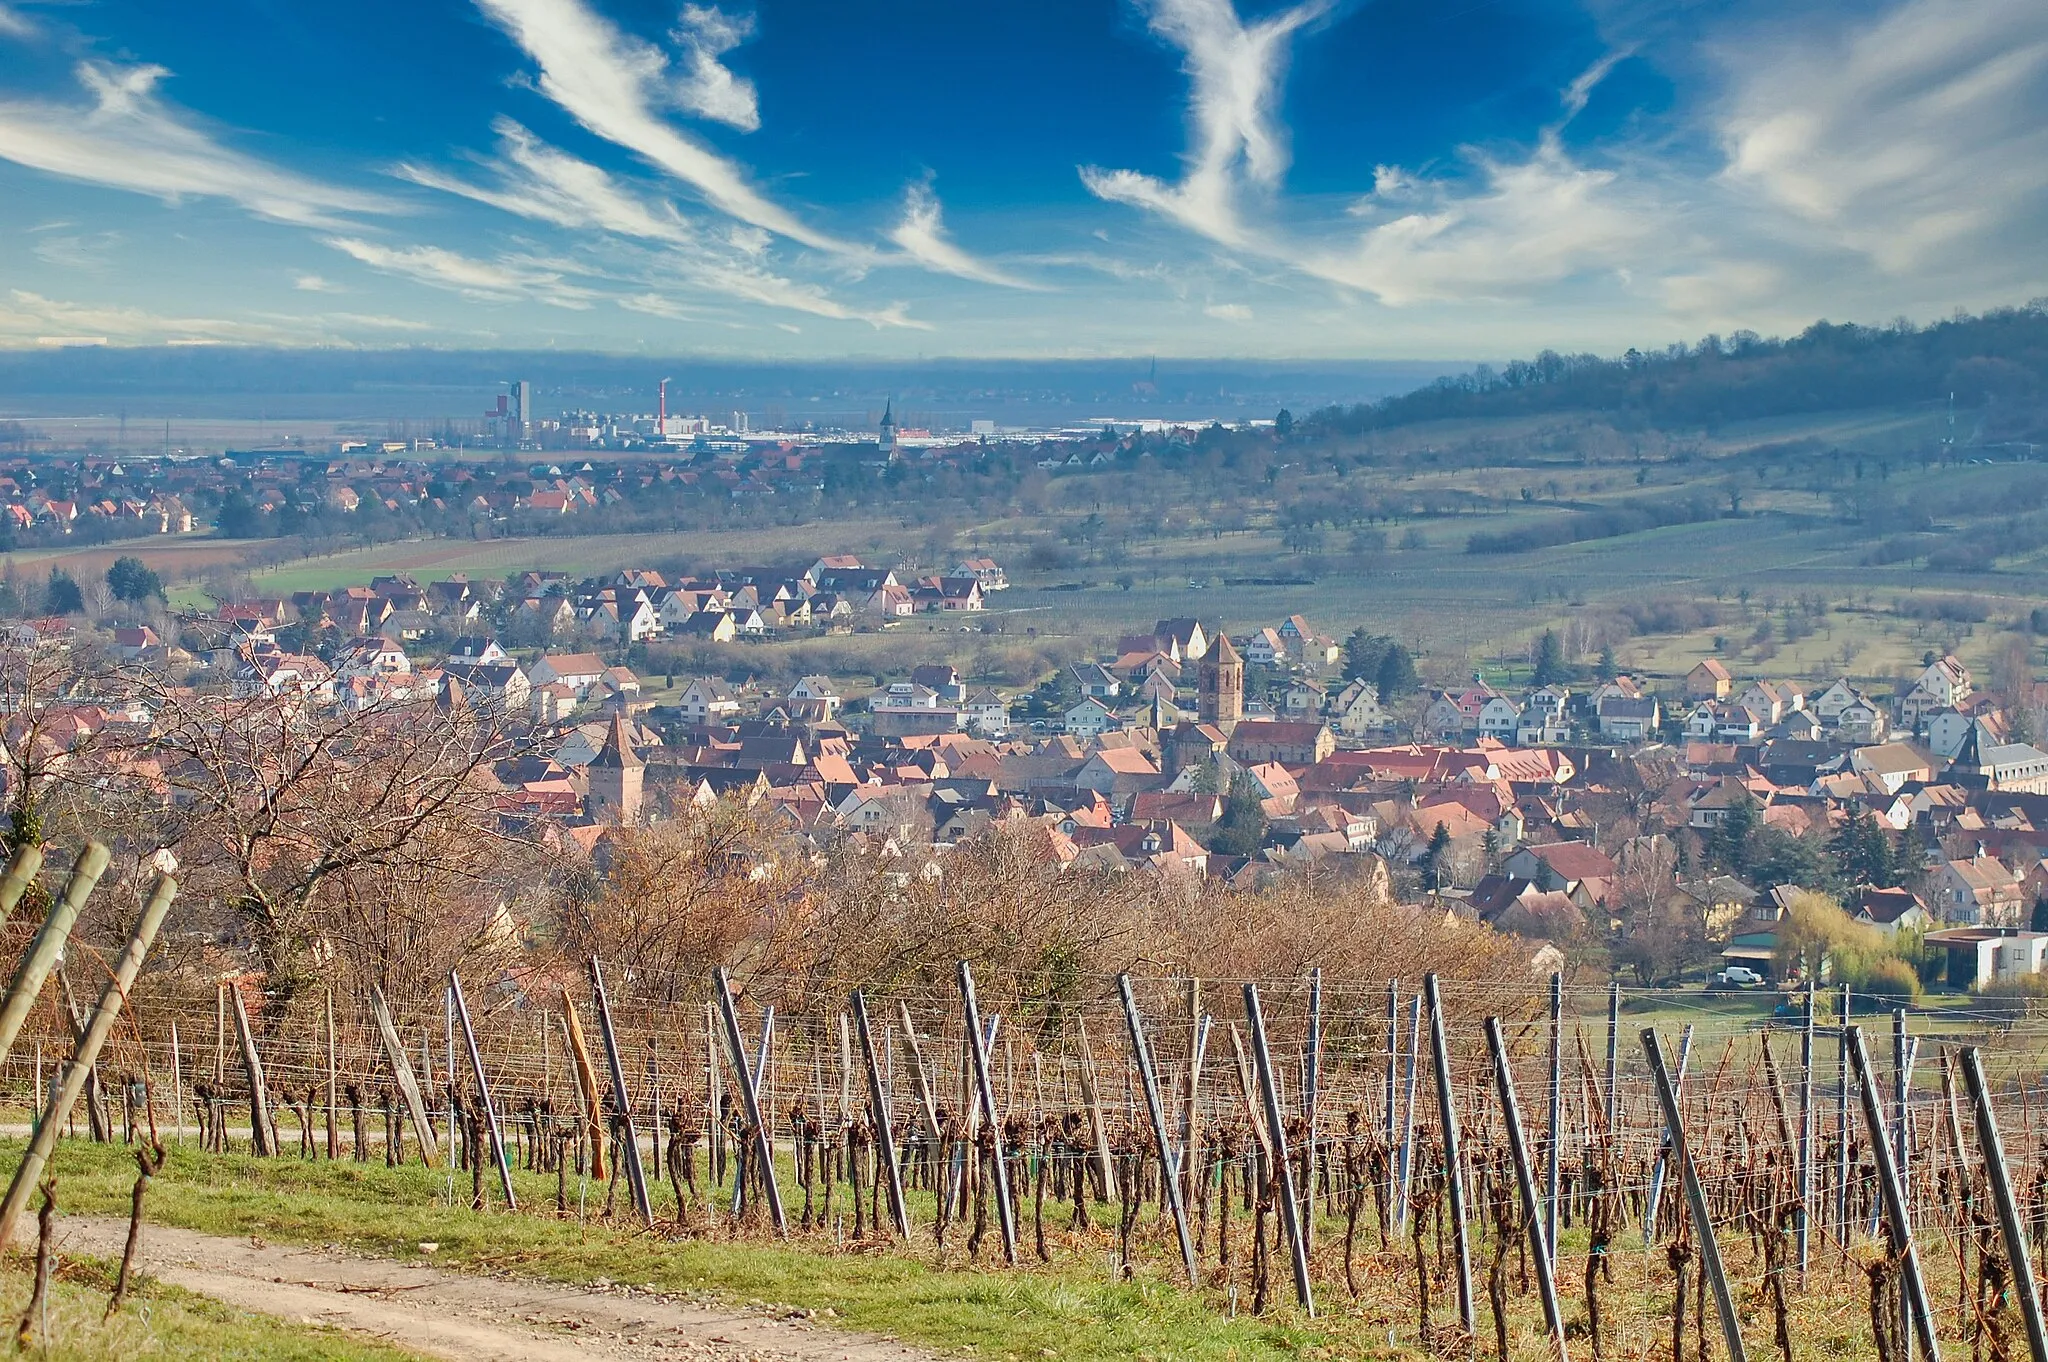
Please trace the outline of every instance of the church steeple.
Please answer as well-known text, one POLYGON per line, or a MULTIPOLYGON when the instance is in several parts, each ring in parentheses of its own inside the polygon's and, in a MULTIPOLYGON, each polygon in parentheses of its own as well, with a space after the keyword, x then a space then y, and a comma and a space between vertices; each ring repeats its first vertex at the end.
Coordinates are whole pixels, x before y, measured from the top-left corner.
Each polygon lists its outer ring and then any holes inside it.
POLYGON ((895 457, 897 450, 897 425, 893 417, 893 399, 889 399, 885 404, 885 411, 880 423, 878 435, 878 445, 882 452, 891 458, 895 457))

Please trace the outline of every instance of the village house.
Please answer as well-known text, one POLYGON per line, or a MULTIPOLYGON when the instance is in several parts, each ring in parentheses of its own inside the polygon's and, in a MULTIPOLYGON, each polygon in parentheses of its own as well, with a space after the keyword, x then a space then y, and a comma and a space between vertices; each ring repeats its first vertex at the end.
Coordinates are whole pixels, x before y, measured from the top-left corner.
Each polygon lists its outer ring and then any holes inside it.
POLYGON ((1708 658, 1695 665, 1686 675, 1683 685, 1683 693, 1686 699, 1718 701, 1728 699, 1732 686, 1732 677, 1724 665, 1714 658, 1708 658))
POLYGON ((707 677, 694 678, 678 697, 677 708, 685 722, 693 724, 722 723, 739 714, 742 707, 740 697, 723 678, 707 677))
POLYGON ((1971 672, 1951 653, 1927 664, 1900 702, 1900 723, 1909 732, 1920 732, 1927 715, 1936 710, 1957 708, 1973 691, 1971 672))
POLYGON ((1927 872, 1928 904, 1943 922, 1967 926, 2015 926, 2024 920, 2027 908, 2022 882, 1999 859, 1985 854, 1980 846, 1973 856, 1944 860, 1927 872))

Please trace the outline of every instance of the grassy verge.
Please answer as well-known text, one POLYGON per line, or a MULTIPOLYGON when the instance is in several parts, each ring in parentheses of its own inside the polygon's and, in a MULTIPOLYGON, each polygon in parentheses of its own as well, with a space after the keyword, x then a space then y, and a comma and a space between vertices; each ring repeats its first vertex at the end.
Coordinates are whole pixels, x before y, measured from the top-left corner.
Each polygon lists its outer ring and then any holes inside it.
MULTIPOLYGON (((419 1169, 204 1154, 177 1150, 149 1194, 151 1221, 284 1243, 341 1245, 388 1258, 576 1284, 617 1284, 689 1299, 807 1311, 847 1326, 974 1359, 1198 1360, 1420 1358, 1414 1243, 1380 1247, 1369 1204, 1358 1236, 1355 1297, 1345 1289, 1342 1219, 1322 1218, 1313 1268, 1320 1315, 1311 1321, 1293 1307, 1284 1256, 1272 1266, 1276 1309, 1261 1318, 1232 1310, 1248 1307, 1247 1218, 1232 1216, 1241 1298, 1210 1280, 1199 1293, 1180 1288, 1171 1232, 1148 1209, 1138 1232, 1136 1279, 1116 1279, 1107 1207, 1092 1235, 1048 1231, 1053 1264, 1033 1260, 1030 1215, 1023 1217, 1024 1269, 1003 1271, 993 1224, 979 1266, 966 1261, 957 1229, 943 1254, 931 1244, 929 1199, 915 1206, 916 1246, 864 1247, 815 1228, 782 1245, 761 1231, 683 1234, 635 1229, 622 1201, 617 1224, 599 1220, 604 1188, 592 1187, 586 1220, 577 1219, 577 1183, 569 1182, 567 1216, 554 1212, 554 1179, 519 1174, 524 1214, 471 1211, 466 1176, 456 1179, 451 1207, 447 1174, 419 1169)), ((1645 1250, 1632 1211, 1625 1212, 1600 1287, 1606 1356, 1615 1361, 1669 1357, 1670 1273, 1661 1247, 1645 1250)), ((1794 1360, 1871 1355, 1860 1264, 1872 1251, 1861 1244, 1848 1262, 1822 1242, 1809 1286, 1792 1291, 1788 1321, 1796 1343, 1794 1360)), ((121 1148, 66 1141, 52 1163, 64 1182, 66 1211, 122 1214, 132 1174, 121 1148)), ((1740 1227, 1722 1225, 1722 1252, 1734 1281, 1743 1331, 1755 1348, 1772 1336, 1760 1257, 1740 1227)), ((1539 1309, 1515 1244, 1507 1248, 1509 1362, 1535 1362, 1550 1355, 1539 1309)), ((1585 1327, 1586 1228, 1575 1224, 1560 1235, 1559 1292, 1574 1333, 1585 1327)), ((1957 1299, 1953 1260, 1931 1248, 1927 1260, 1943 1310, 1943 1336, 1961 1341, 1967 1330, 1947 1305, 1957 1299)), ((1429 1304, 1439 1347, 1455 1353, 1456 1287, 1433 1272, 1429 1304)), ((1498 1247, 1489 1235, 1474 1248, 1481 1356, 1495 1356, 1485 1282, 1498 1247)), ((674 1208, 664 1191, 657 1209, 674 1208)))
MULTIPOLYGON (((23 1353, 60 1362, 127 1362, 141 1356, 218 1359, 224 1362, 401 1362, 415 1355, 315 1326, 298 1326, 244 1312, 148 1279, 131 1285, 130 1300, 112 1321, 102 1318, 113 1283, 113 1264, 91 1259, 66 1259, 53 1282, 47 1316, 47 1347, 41 1318, 31 1321, 30 1346, 23 1353)), ((10 1259, 0 1269, 0 1328, 11 1337, 22 1317, 32 1292, 33 1268, 29 1261, 10 1259)))
MULTIPOLYGON (((316 1244, 333 1243, 400 1260, 420 1261, 430 1243, 432 1261, 453 1268, 508 1272, 572 1283, 613 1282, 683 1295, 808 1310, 856 1328, 959 1353, 1016 1359, 1245 1359, 1300 1355, 1337 1358, 1385 1356, 1385 1348, 1363 1345, 1343 1316, 1311 1322, 1289 1311, 1235 1318, 1147 1271, 1126 1283, 1109 1276, 1106 1240, 1085 1253, 1062 1242, 1059 1266, 1014 1273, 934 1261, 927 1227, 916 1252, 839 1250, 828 1241, 782 1246, 758 1238, 674 1238, 596 1222, 604 1189, 593 1187, 588 1222, 576 1221, 574 1180, 568 1219, 552 1215, 553 1178, 520 1175, 521 1199, 549 1214, 478 1214, 467 1208, 467 1176, 457 1179, 457 1207, 446 1204, 447 1176, 418 1168, 203 1155, 176 1150, 150 1191, 150 1220, 207 1232, 316 1244)), ((121 1148, 66 1141, 53 1159, 69 1213, 123 1214, 133 1166, 121 1148)), ((1000 1262, 999 1242, 991 1228, 983 1262, 1000 1262)), ((0 1166, 13 1153, 0 1145, 0 1166)), ((1287 1290, 1281 1268, 1275 1290, 1287 1290)))

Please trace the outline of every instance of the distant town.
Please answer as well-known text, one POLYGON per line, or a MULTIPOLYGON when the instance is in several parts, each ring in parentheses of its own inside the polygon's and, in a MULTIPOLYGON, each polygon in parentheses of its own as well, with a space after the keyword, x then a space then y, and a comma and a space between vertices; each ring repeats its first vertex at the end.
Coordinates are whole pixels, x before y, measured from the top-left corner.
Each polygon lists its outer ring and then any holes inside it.
MULTIPOLYGON (((476 709, 518 729, 518 751, 493 766, 499 819, 602 857, 611 832, 726 799, 821 844, 855 836, 879 855, 933 857, 979 832, 1024 821, 1043 827, 1042 854, 1063 862, 1256 886, 1310 865, 1369 877, 1387 892, 1517 934, 1544 960, 1603 941, 1648 980, 1716 963, 1776 979, 1790 967, 1776 935, 1796 892, 1832 891, 1855 920, 1888 933, 1911 928, 1963 987, 1994 982, 2019 967, 1984 941, 2048 941, 2048 754, 2027 741, 2039 697, 1982 689, 1955 656, 1933 656, 1897 695, 1874 695, 1848 681, 1739 676, 1712 657, 1662 689, 1600 663, 1575 663, 1546 635, 1525 686, 1422 687, 1406 647, 1363 628, 1328 632, 1298 613, 1230 636, 1209 620, 1171 618, 1021 689, 974 683, 949 663, 920 663, 878 686, 818 673, 771 684, 748 662, 750 640, 885 631, 922 617, 972 618, 1010 586, 1002 563, 975 556, 920 574, 836 552, 782 572, 746 568, 680 577, 634 567, 586 579, 532 570, 499 580, 390 574, 348 588, 229 600, 152 625, 46 615, 13 626, 15 647, 105 655, 193 694, 359 715, 423 704, 476 709), (629 662, 688 657, 711 668, 644 678, 629 662)), ((80 686, 70 707, 80 739, 119 719, 80 686)))

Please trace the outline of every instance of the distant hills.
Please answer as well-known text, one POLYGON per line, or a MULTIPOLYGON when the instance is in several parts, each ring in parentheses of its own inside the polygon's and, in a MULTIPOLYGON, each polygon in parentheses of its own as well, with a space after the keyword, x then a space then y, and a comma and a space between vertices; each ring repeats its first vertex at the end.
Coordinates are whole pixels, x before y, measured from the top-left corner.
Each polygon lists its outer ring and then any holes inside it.
POLYGON ((1532 359, 1445 376, 1409 393, 1315 410, 1303 423, 1312 431, 1355 435, 1431 421, 1512 417, 1585 411, 1661 429, 1708 429, 1734 422, 1825 411, 1946 403, 1984 413, 1977 440, 2048 441, 2048 300, 1917 327, 1905 321, 1879 327, 1817 322, 1795 337, 1766 339, 1746 330, 1649 353, 1632 350, 1617 359, 1545 351, 1532 359))

